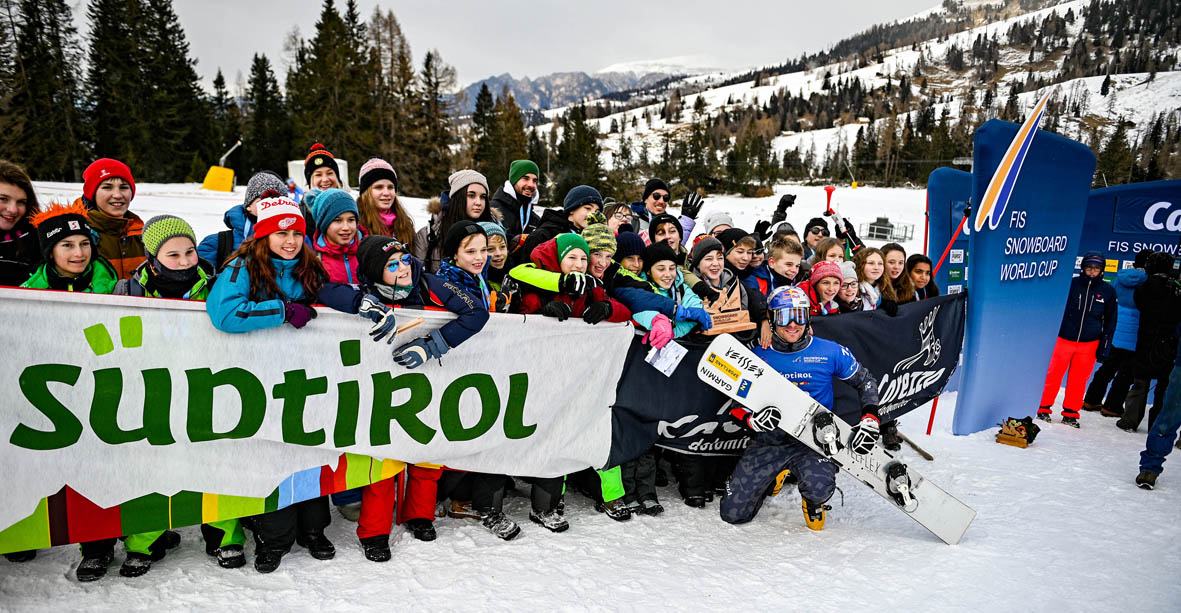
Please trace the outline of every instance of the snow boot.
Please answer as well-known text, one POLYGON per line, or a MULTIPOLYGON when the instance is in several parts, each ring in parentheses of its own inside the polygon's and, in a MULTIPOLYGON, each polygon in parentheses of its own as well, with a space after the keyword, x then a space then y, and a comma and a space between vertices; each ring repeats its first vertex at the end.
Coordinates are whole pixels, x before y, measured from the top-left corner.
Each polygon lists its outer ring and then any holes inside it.
POLYGON ((1126 432, 1133 433, 1137 432, 1137 427, 1134 425, 1127 425, 1121 420, 1116 422, 1116 426, 1120 429, 1126 432))
POLYGON ((891 421, 881 426, 881 441, 885 449, 891 451, 899 451, 901 448, 901 439, 897 427, 896 421, 891 421))
POLYGON ((1101 414, 1108 417, 1114 417, 1118 418, 1123 416, 1123 412, 1122 407, 1112 407, 1102 406, 1100 410, 1101 414))
POLYGON ((471 501, 458 501, 452 500, 449 508, 447 512, 447 517, 462 519, 482 519, 481 514, 471 508, 471 501))
POLYGON ((335 555, 335 550, 334 546, 328 538, 321 532, 315 532, 296 537, 296 543, 308 550, 312 557, 318 560, 326 560, 333 559, 335 555))
POLYGON ((632 515, 637 515, 642 514, 643 510, 643 504, 639 501, 633 500, 625 505, 632 515))
POLYGON ((1156 480, 1158 475, 1157 474, 1143 469, 1136 478, 1135 482, 1140 489, 1150 490, 1154 489, 1156 480))
POLYGON ((1104 408, 1102 403, 1097 404, 1093 404, 1089 402, 1084 401, 1082 407, 1083 410, 1088 411, 1100 411, 1104 408))
POLYGON ((1052 422, 1052 412, 1050 407, 1039 407, 1036 417, 1040 420, 1050 423, 1052 422))
POLYGON ((356 522, 359 520, 361 504, 360 502, 356 502, 338 506, 336 507, 341 516, 347 521, 356 522))
POLYGON ((76 578, 81 582, 89 582, 97 580, 104 577, 113 558, 113 552, 104 552, 103 554, 87 557, 83 557, 76 571, 76 578))
POLYGON ((407 529, 415 539, 425 542, 429 542, 436 539, 437 535, 432 521, 424 518, 409 519, 405 524, 407 529))
POLYGON ((831 509, 831 507, 822 503, 813 503, 802 497, 802 507, 807 527, 815 531, 823 530, 826 520, 825 511, 831 509))
POLYGON ((683 499, 685 505, 695 508, 704 508, 706 504, 706 498, 703 496, 688 496, 683 499))
POLYGON ((360 543, 363 549, 364 554, 367 559, 374 562, 385 562, 390 560, 392 556, 389 544, 389 535, 378 535, 360 539, 360 543))
POLYGON ((28 550, 15 552, 4 554, 5 559, 13 563, 21 563, 33 560, 36 556, 37 550, 28 550))
POLYGON ((283 556, 286 552, 276 549, 268 549, 264 548, 256 550, 256 556, 254 565, 257 572, 265 574, 275 571, 280 565, 283 556))
POLYGON ((215 553, 218 565, 222 568, 229 569, 236 569, 244 566, 246 562, 243 546, 231 544, 217 549, 215 553))
POLYGON ((596 511, 606 514, 610 518, 616 521, 626 521, 631 519, 632 513, 628 505, 623 502, 623 498, 610 501, 598 502, 595 506, 596 511))
POLYGON ((507 541, 516 538, 521 532, 520 528, 513 520, 509 518, 501 511, 490 511, 483 515, 482 522, 483 526, 499 538, 507 541))
POLYGON ((642 510, 641 512, 646 515, 653 516, 657 516, 664 512, 663 506, 655 499, 646 499, 641 502, 642 510))
POLYGON ((783 488, 786 486, 790 488, 798 484, 798 479, 789 469, 785 468, 776 476, 775 481, 769 487, 766 496, 774 497, 779 495, 783 488))
POLYGON ((546 511, 531 511, 529 516, 531 521, 540 525, 552 532, 559 533, 568 530, 569 524, 559 512, 555 509, 546 511))
POLYGON ((161 561, 165 556, 167 551, 175 548, 180 545, 181 539, 179 533, 171 530, 167 530, 148 547, 152 561, 161 561))
POLYGON ((128 552, 126 558, 119 571, 120 576, 131 578, 142 576, 150 570, 153 559, 153 555, 149 554, 134 552, 128 552))
POLYGON ((1078 429, 1080 426, 1078 418, 1072 417, 1068 417, 1064 416, 1062 419, 1062 423, 1068 426, 1078 429))

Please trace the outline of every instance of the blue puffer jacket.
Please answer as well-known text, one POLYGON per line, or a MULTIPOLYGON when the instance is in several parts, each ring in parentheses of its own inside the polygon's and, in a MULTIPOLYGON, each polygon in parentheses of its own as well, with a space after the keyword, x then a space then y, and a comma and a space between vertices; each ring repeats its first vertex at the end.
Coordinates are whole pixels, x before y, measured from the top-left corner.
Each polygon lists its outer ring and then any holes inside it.
POLYGON ((285 319, 285 302, 303 301, 305 297, 302 284, 295 278, 294 269, 300 260, 272 258, 271 262, 275 269, 277 283, 282 295, 267 300, 255 301, 250 298, 250 280, 243 261, 240 257, 231 261, 219 275, 206 302, 206 309, 214 326, 223 332, 240 333, 281 326, 285 319))
MULTIPOLYGON (((223 217, 224 225, 233 231, 232 251, 237 249, 245 239, 253 234, 253 222, 248 218, 244 205, 238 205, 227 210, 223 217)), ((197 248, 199 257, 212 263, 217 267, 223 263, 217 261, 218 233, 214 233, 203 238, 197 248)))
POLYGON ((1111 346, 1130 351, 1135 351, 1138 331, 1140 314, 1134 300, 1134 290, 1143 284, 1147 278, 1145 271, 1133 268, 1127 268, 1119 272, 1115 280, 1114 287, 1118 302, 1117 321, 1111 346))
POLYGON ((1117 299, 1115 290, 1100 277, 1091 278, 1082 273, 1072 280, 1058 336, 1067 340, 1081 342, 1100 341, 1097 351, 1097 355, 1106 355, 1109 351, 1117 320, 1117 299))

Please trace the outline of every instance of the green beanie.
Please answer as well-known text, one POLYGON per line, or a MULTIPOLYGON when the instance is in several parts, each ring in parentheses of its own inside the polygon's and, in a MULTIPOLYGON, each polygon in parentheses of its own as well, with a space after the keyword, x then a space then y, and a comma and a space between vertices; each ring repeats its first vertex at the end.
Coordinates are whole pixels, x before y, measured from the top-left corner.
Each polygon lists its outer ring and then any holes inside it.
POLYGON ((531 173, 539 177, 540 173, 539 168, 536 163, 530 160, 515 160, 510 164, 509 179, 509 183, 515 186, 516 182, 522 178, 526 174, 531 173))
POLYGON ((587 243, 582 237, 577 234, 571 233, 564 233, 557 236, 555 240, 558 252, 557 257, 559 264, 569 252, 574 249, 580 249, 589 257, 590 253, 587 243))
POLYGON ((172 238, 182 236, 191 239, 196 247, 197 241, 194 232, 189 223, 178 217, 170 215, 162 215, 151 218, 144 226, 142 232, 142 241, 147 255, 155 258, 161 245, 172 238))

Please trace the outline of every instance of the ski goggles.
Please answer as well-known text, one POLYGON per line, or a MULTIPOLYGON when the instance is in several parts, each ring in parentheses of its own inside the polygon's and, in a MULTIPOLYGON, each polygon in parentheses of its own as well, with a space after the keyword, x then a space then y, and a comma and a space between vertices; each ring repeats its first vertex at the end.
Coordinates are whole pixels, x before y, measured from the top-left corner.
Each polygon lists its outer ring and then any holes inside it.
POLYGON ((792 307, 794 308, 779 309, 771 312, 772 320, 776 326, 783 327, 793 323, 803 326, 807 326, 810 320, 810 316, 809 309, 805 307, 792 307))
POLYGON ((391 272, 396 272, 400 265, 410 265, 411 261, 411 254, 405 254, 400 258, 387 263, 386 269, 391 272))

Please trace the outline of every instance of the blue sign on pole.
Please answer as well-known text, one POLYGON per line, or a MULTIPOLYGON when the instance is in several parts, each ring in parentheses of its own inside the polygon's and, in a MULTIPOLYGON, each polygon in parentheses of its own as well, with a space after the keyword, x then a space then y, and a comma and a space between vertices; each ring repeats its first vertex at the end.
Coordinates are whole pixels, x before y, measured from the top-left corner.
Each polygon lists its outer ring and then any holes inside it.
MULTIPOLYGON (((929 175, 927 191, 928 217, 928 256, 936 262, 952 239, 952 234, 958 228, 970 201, 972 188, 972 174, 964 171, 946 167, 936 169, 929 175)), ((967 286, 969 227, 965 224, 963 230, 956 236, 947 257, 935 277, 935 281, 943 293, 958 293, 967 286)))
POLYGON ((1176 255, 1181 228, 1181 180, 1171 180, 1122 185, 1092 191, 1088 200, 1082 238, 1076 253, 1079 259, 1085 251, 1097 251, 1105 255, 1106 261, 1105 277, 1110 281, 1119 270, 1130 267, 1137 253, 1144 248, 1176 255))

